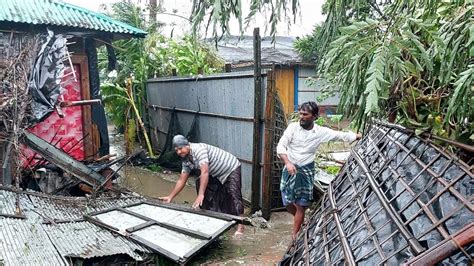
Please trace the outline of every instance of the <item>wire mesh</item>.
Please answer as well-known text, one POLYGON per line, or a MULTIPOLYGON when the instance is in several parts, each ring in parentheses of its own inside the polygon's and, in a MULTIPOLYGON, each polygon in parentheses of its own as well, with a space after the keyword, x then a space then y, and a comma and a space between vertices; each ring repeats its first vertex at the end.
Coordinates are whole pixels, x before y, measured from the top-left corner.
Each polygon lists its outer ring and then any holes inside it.
MULTIPOLYGON (((425 256, 440 243, 453 239, 453 236, 467 231, 474 221, 472 187, 474 180, 473 167, 433 143, 392 125, 374 121, 368 127, 367 133, 352 151, 350 156, 337 178, 333 181, 324 197, 321 205, 309 218, 296 240, 290 247, 281 262, 282 265, 347 264, 351 265, 360 264, 364 265, 397 264, 406 262, 413 258, 425 256)), ((458 251, 445 258, 440 255, 434 261, 446 264, 472 264, 474 251, 472 243, 457 246, 458 251)))
POLYGON ((275 115, 273 131, 273 145, 272 150, 273 156, 271 172, 271 209, 283 207, 280 190, 280 183, 281 175, 284 165, 283 161, 279 158, 278 158, 276 149, 278 142, 283 135, 284 131, 287 126, 287 122, 283 105, 277 93, 274 93, 275 115))

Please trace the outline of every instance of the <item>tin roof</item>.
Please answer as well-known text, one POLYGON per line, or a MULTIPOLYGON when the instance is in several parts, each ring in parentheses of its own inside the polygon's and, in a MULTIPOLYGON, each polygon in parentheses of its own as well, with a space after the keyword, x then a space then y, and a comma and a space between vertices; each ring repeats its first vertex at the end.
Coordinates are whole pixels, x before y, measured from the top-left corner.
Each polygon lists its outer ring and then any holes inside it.
MULTIPOLYGON (((59 221, 64 221, 81 220, 84 213, 95 212, 110 208, 123 206, 139 202, 144 199, 140 197, 126 197, 114 198, 104 197, 93 200, 81 197, 45 197, 36 192, 37 196, 31 195, 29 197, 32 203, 36 206, 41 206, 41 209, 37 210, 45 219, 47 223, 48 220, 59 221)), ((26 216, 30 217, 29 213, 27 212, 26 216)))
POLYGON ((97 31, 129 35, 137 37, 142 37, 146 35, 145 31, 134 27, 127 24, 111 18, 103 14, 85 9, 68 3, 52 0, 2 0, 0 7, 0 22, 27 23, 25 24, 60 26, 72 27, 97 31))
POLYGON ((110 232, 88 222, 74 222, 52 225, 42 225, 42 227, 48 235, 61 256, 66 257, 77 257, 86 259, 89 258, 126 254, 138 261, 145 259, 136 252, 137 250, 143 253, 152 253, 140 245, 128 240, 124 237, 119 236, 115 236, 110 232))
POLYGON ((101 197, 95 200, 82 198, 51 196, 33 192, 16 192, 12 189, 0 187, 0 264, 11 265, 67 265, 71 258, 78 258, 85 259, 125 254, 137 261, 142 261, 146 255, 154 252, 129 240, 125 237, 116 235, 89 222, 82 219, 83 213, 102 210, 107 208, 124 206, 144 199, 136 196, 124 196, 120 198, 101 197), (15 212, 18 205, 23 215, 19 215, 15 212))
POLYGON ((25 220, 6 218, 0 218, 0 264, 5 265, 68 265, 65 259, 58 254, 52 242, 48 240, 48 236, 38 223, 32 220, 25 220))
MULTIPOLYGON (((295 39, 291 37, 287 37, 277 36, 274 43, 272 43, 272 37, 263 37, 261 41, 261 61, 262 65, 270 65, 274 64, 279 65, 312 65, 313 63, 304 61, 294 48, 293 45, 295 39)), ((223 58, 226 63, 230 63, 236 67, 253 65, 254 61, 253 40, 252 36, 246 36, 240 37, 236 36, 232 36, 224 40, 218 42, 217 47, 217 52, 219 56, 223 58)))

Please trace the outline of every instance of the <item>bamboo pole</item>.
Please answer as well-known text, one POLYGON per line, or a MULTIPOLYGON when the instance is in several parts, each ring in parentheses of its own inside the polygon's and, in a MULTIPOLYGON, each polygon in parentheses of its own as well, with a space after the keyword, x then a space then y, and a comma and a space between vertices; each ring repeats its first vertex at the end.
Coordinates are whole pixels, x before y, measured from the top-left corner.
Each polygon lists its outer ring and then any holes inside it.
POLYGON ((127 78, 126 88, 126 92, 129 99, 129 101, 138 121, 141 128, 142 128, 145 140, 150 157, 153 158, 155 157, 153 151, 145 126, 142 120, 139 112, 136 106, 132 93, 132 82, 131 78, 127 78))

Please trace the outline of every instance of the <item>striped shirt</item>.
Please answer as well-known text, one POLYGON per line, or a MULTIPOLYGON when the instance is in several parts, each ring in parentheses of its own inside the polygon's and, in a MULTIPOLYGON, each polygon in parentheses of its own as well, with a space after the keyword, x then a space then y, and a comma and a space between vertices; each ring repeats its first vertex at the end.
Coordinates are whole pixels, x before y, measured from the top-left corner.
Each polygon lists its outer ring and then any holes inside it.
POLYGON ((231 172, 238 168, 240 165, 240 163, 236 157, 230 153, 223 150, 214 146, 203 143, 190 143, 190 154, 183 160, 182 165, 182 172, 190 173, 194 169, 200 169, 200 166, 204 164, 208 164, 209 170, 209 175, 215 177, 223 184, 224 184, 231 172))

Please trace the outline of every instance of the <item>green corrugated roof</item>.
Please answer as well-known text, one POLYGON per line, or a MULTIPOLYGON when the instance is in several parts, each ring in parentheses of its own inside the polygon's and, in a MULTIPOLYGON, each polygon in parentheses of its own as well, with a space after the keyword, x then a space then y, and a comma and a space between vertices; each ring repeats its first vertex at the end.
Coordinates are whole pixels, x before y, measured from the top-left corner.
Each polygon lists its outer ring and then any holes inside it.
POLYGON ((51 0, 1 0, 0 9, 0 24, 2 21, 42 25, 67 26, 99 31, 138 36, 145 36, 146 32, 122 22, 118 21, 100 13, 94 12, 68 3, 51 0))

